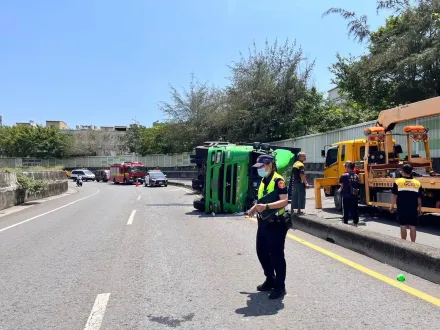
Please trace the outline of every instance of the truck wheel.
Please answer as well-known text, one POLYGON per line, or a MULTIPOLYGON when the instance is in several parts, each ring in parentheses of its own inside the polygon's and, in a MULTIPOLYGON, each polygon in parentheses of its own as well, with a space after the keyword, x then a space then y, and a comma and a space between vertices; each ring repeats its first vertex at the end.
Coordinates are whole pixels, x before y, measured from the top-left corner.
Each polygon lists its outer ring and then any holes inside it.
POLYGON ((336 210, 341 211, 342 211, 342 197, 340 192, 338 191, 340 190, 336 190, 334 194, 334 202, 336 210))
POLYGON ((194 200, 193 205, 196 210, 203 212, 205 211, 205 204, 204 200, 194 200))

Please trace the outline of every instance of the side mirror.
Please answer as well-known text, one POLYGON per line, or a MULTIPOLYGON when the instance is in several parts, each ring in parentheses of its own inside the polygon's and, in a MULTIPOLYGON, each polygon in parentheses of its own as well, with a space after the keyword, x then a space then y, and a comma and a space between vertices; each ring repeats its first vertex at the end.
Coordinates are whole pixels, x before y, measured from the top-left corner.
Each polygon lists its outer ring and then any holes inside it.
POLYGON ((321 150, 321 156, 324 157, 326 156, 325 150, 321 150))

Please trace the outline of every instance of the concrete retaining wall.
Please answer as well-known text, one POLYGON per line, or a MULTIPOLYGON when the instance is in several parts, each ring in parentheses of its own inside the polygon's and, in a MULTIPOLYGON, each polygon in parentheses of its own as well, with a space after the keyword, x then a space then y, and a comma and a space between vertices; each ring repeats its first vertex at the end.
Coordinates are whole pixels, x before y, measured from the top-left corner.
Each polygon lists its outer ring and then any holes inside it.
POLYGON ((21 173, 36 180, 45 180, 48 182, 48 186, 39 194, 31 194, 28 192, 21 189, 20 188, 17 181, 17 177, 16 173, 0 173, 0 210, 27 202, 43 198, 45 198, 61 194, 68 190, 68 182, 64 171, 41 171, 37 172, 23 172, 21 173))
POLYGON ((408 272, 438 284, 440 284, 440 250, 432 247, 410 242, 380 234, 345 225, 338 223, 330 223, 324 219, 309 215, 301 216, 294 215, 292 220, 293 228, 297 229, 349 249, 408 272))

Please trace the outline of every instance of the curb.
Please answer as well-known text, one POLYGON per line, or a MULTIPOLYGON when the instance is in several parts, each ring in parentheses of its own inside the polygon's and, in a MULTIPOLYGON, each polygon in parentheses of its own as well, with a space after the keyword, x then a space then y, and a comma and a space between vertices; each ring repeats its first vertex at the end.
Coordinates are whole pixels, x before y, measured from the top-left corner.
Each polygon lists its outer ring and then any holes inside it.
POLYGON ((190 190, 194 190, 192 188, 192 184, 188 184, 180 182, 178 182, 168 181, 168 185, 178 186, 190 189, 190 190))
POLYGON ((330 223, 327 221, 311 215, 292 216, 292 228, 299 230, 372 258, 386 264, 388 264, 435 283, 440 284, 440 250, 432 247, 406 241, 396 238, 377 233, 365 231, 357 228, 338 223, 330 223))

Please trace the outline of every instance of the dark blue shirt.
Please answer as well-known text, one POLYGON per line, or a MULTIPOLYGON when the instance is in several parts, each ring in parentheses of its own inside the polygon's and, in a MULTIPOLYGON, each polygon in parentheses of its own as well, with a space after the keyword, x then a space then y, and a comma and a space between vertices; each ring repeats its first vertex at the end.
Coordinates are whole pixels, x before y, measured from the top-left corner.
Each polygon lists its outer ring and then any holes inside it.
POLYGON ((349 171, 351 172, 345 173, 340 177, 339 182, 339 183, 343 185, 342 193, 342 197, 345 198, 357 198, 357 196, 353 196, 351 193, 350 185, 351 183, 351 187, 355 189, 359 189, 359 178, 357 174, 353 171, 349 171))

